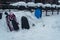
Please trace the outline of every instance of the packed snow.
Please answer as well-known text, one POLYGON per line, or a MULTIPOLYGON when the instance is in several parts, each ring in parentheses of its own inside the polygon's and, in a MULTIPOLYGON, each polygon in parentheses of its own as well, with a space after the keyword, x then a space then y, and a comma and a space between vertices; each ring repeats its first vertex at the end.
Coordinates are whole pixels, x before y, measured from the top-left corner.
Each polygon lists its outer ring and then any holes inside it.
MULTIPOLYGON (((56 15, 45 16, 45 12, 43 12, 43 14, 42 18, 38 19, 34 16, 34 12, 30 13, 32 12, 26 11, 22 11, 16 10, 12 10, 12 12, 16 15, 17 19, 17 20, 19 23, 20 30, 18 31, 14 31, 10 32, 8 27, 6 23, 5 16, 4 12, 9 10, 3 10, 5 11, 0 11, 3 12, 2 20, 1 18, 0 21, 0 40, 60 40, 60 13, 59 15, 55 14, 56 15), (22 16, 26 16, 27 17, 29 22, 30 28, 29 30, 25 30, 27 29, 23 30, 21 28, 21 18, 22 16), (35 24, 35 26, 32 26, 32 24, 35 24)), ((50 11, 49 13, 51 13, 50 11)))

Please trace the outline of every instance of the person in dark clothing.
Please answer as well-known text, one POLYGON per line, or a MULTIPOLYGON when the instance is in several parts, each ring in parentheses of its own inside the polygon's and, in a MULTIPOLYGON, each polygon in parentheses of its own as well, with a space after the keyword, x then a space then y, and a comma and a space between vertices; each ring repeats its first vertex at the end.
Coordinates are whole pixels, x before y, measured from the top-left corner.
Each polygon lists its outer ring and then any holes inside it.
POLYGON ((6 15, 7 24, 10 30, 10 31, 15 30, 15 31, 19 30, 18 21, 17 23, 16 16, 15 15, 10 13, 9 15, 6 11, 5 13, 7 16, 6 15), (12 27, 10 23, 10 21, 12 23, 12 27))
POLYGON ((7 12, 5 12, 6 17, 6 21, 7 25, 8 26, 10 31, 13 31, 10 24, 9 16, 7 12))
POLYGON ((15 31, 18 31, 19 29, 18 23, 16 19, 16 16, 13 14, 8 15, 10 16, 10 20, 12 23, 12 25, 15 31))
POLYGON ((15 31, 18 31, 19 30, 18 23, 14 20, 12 20, 12 24, 15 31))

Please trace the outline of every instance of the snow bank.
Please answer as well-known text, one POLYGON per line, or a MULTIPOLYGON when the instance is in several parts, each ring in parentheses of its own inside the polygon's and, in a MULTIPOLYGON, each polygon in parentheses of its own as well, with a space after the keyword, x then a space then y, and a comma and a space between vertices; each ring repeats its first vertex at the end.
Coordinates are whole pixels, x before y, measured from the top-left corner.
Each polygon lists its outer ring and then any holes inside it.
POLYGON ((56 5, 56 8, 60 8, 60 5, 56 5))
POLYGON ((51 7, 51 4, 44 4, 43 6, 44 8, 47 7, 51 7))
POLYGON ((52 7, 55 8, 56 6, 56 4, 52 4, 52 7))
POLYGON ((43 4, 41 3, 36 3, 37 7, 38 7, 42 6, 43 8, 43 4))
POLYGON ((58 0, 58 3, 60 3, 60 0, 58 0))
POLYGON ((18 6, 25 6, 25 8, 27 4, 24 2, 19 2, 15 3, 9 5, 18 6))
POLYGON ((33 2, 28 2, 27 5, 29 7, 36 7, 36 4, 33 2))

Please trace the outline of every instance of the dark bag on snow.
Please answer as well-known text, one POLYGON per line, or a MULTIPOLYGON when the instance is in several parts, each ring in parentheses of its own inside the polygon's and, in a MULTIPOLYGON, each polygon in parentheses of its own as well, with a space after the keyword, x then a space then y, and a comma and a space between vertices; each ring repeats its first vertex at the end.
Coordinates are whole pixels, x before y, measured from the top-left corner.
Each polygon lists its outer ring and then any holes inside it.
POLYGON ((21 19, 22 30, 23 29, 29 29, 30 28, 29 23, 27 18, 23 16, 21 19))
POLYGON ((2 19, 2 13, 0 13, 0 19, 2 19))

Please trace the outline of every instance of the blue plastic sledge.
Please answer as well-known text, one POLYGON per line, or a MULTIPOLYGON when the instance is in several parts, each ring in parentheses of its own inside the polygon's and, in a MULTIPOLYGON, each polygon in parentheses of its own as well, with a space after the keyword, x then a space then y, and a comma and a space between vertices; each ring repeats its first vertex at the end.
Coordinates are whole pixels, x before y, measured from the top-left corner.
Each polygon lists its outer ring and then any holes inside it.
POLYGON ((39 19, 40 18, 42 17, 42 9, 40 8, 36 8, 35 11, 35 17, 39 19))

